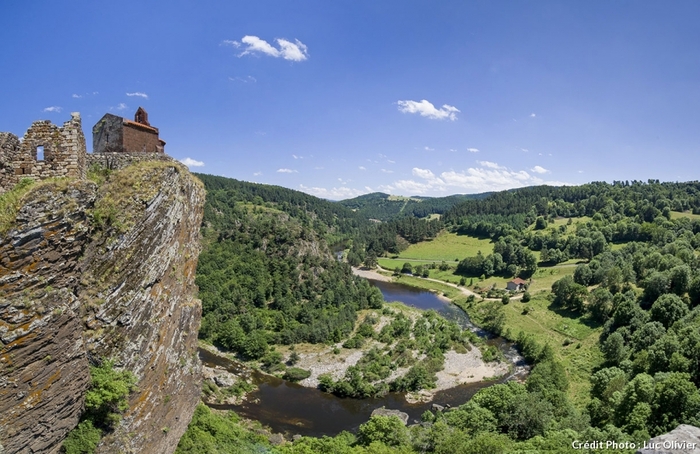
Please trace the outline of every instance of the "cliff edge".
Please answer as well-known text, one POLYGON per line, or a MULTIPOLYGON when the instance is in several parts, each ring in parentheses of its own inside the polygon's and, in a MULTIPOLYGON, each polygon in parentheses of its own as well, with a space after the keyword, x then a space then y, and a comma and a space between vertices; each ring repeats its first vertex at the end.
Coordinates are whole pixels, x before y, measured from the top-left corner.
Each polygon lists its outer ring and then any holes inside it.
POLYGON ((129 406, 115 430, 102 439, 96 452, 172 453, 189 422, 199 398, 201 368, 196 352, 201 309, 194 282, 205 193, 202 184, 176 161, 141 162, 115 172, 100 180, 49 180, 37 183, 21 199, 20 207, 7 233, 0 233, 0 453, 57 453, 68 432, 76 426, 84 407, 84 396, 90 384, 90 366, 106 359, 113 360, 117 368, 131 371, 138 379, 137 390, 130 395, 129 406))

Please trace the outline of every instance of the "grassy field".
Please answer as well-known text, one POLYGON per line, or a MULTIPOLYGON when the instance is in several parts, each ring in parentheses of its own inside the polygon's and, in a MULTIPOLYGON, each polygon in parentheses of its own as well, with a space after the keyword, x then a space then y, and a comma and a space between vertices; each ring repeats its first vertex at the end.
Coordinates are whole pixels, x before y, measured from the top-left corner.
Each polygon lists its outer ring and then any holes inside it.
POLYGON ((528 303, 513 302, 505 306, 506 320, 506 329, 510 329, 511 335, 517 337, 517 333, 522 331, 529 334, 534 334, 540 342, 546 341, 550 343, 554 349, 556 357, 561 361, 564 366, 570 381, 569 396, 579 405, 587 403, 590 387, 589 379, 595 367, 602 363, 602 355, 597 346, 602 327, 586 318, 578 317, 578 314, 552 307, 547 297, 547 292, 540 292, 528 303), (529 314, 523 314, 524 306, 530 306, 529 314))
POLYGON ((685 217, 692 219, 700 219, 700 214, 693 214, 690 212, 673 212, 673 211, 670 213, 671 219, 676 219, 680 218, 685 217))
MULTIPOLYGON (((541 291, 536 294, 529 303, 515 301, 503 306, 506 318, 505 327, 505 337, 515 340, 520 332, 534 335, 538 342, 542 344, 549 343, 553 349, 556 357, 563 365, 570 383, 568 394, 577 406, 584 407, 588 401, 590 386, 589 379, 594 369, 601 364, 603 359, 597 345, 602 328, 599 324, 570 312, 553 306, 547 297, 547 291, 541 291), (524 312, 525 307, 529 308, 529 313, 524 312)), ((478 311, 481 305, 494 304, 493 302, 477 302, 467 309, 471 313, 478 311)))
POLYGON ((422 260, 454 262, 456 259, 461 260, 468 256, 474 256, 480 250, 485 256, 493 252, 493 245, 489 239, 481 239, 465 235, 458 235, 454 233, 442 232, 435 239, 411 245, 399 255, 399 258, 406 259, 417 259, 422 260))

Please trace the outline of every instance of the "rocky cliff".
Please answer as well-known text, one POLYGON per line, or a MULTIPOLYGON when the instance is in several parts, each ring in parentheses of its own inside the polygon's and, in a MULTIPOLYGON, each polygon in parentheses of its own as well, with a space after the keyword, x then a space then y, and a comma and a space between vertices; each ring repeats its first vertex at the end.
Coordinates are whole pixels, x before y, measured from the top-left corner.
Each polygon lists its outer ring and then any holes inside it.
POLYGON ((169 453, 174 450, 191 417, 199 397, 201 368, 195 351, 201 310, 200 303, 195 297, 194 276, 199 249, 199 233, 205 194, 203 187, 183 166, 174 162, 144 162, 115 172, 99 184, 81 179, 39 182, 25 195, 10 231, 0 237, 0 452, 13 453, 57 452, 68 432, 75 427, 84 408, 84 395, 90 383, 90 365, 107 358, 136 374, 138 390, 130 395, 129 407, 118 427, 101 441, 97 452, 169 453))

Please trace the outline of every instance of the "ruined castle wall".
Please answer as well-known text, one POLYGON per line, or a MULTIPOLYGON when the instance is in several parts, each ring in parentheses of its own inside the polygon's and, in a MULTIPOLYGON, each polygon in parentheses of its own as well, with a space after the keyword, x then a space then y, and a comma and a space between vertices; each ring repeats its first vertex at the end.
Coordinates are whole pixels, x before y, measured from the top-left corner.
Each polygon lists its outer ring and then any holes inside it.
POLYGON ((92 130, 93 136, 93 153, 104 152, 121 152, 125 151, 123 147, 123 118, 110 114, 106 114, 99 122, 95 124, 92 130))
POLYGON ((39 180, 54 177, 63 177, 86 178, 86 147, 79 114, 73 112, 71 120, 64 123, 63 127, 59 127, 46 120, 34 122, 25 134, 21 141, 14 135, 7 133, 0 134, 0 193, 8 190, 23 178, 29 178, 39 180), (43 157, 39 151, 40 146, 43 150, 43 157))
POLYGON ((145 152, 149 153, 158 151, 159 141, 158 132, 152 128, 144 127, 130 123, 125 123, 123 126, 123 143, 124 151, 131 152, 145 152))
POLYGON ((93 153, 87 155, 87 166, 88 168, 95 164, 101 165, 103 167, 108 169, 117 170, 125 167, 133 163, 147 161, 158 161, 175 162, 175 159, 163 153, 144 153, 136 152, 132 153, 128 152, 106 152, 104 153, 93 153))

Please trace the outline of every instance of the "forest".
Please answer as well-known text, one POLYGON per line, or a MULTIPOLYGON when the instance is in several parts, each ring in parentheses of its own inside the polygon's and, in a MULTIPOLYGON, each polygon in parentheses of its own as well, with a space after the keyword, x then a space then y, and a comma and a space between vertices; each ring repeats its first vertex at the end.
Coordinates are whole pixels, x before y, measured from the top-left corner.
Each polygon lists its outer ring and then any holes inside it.
MULTIPOLYGON (((445 209, 439 221, 403 215, 377 224, 344 206, 288 190, 200 175, 209 192, 202 231, 205 244, 197 276, 204 314, 200 337, 250 358, 262 358, 273 344, 338 341, 350 335, 359 310, 382 307, 382 294, 351 274, 349 266, 333 257, 327 244, 347 250, 347 262, 371 264, 379 257, 398 253, 408 245, 430 240, 444 230, 491 240, 494 252, 461 258, 454 272, 467 278, 494 275, 530 277, 537 269, 568 262, 574 271, 557 280, 540 296, 549 300, 552 310, 564 310, 598 329, 600 358, 590 377, 587 395, 571 399, 570 379, 554 353, 560 347, 543 338, 510 333, 533 367, 525 383, 510 382, 486 387, 462 406, 443 412, 425 412, 421 424, 406 427, 394 418, 374 417, 356 431, 318 439, 308 437, 277 448, 252 435, 250 427, 235 418, 199 410, 177 452, 201 452, 192 437, 206 438, 221 452, 240 452, 216 433, 237 432, 248 445, 283 453, 480 452, 573 452, 572 441, 609 439, 636 444, 671 430, 679 424, 700 425, 700 183, 661 183, 656 180, 589 184, 575 187, 534 187, 496 193, 482 199, 464 200, 445 209)), ((370 395, 376 390, 350 385, 367 370, 381 375, 381 364, 399 359, 400 351, 387 358, 376 354, 342 383, 325 379, 322 388, 348 396, 370 395)), ((489 309, 481 325, 497 333, 505 330, 502 303, 469 302, 489 309)), ((407 379, 392 385, 397 389, 410 389, 412 379, 423 381, 432 364, 426 363, 407 379)), ((443 335, 448 343, 465 341, 448 329, 443 335)), ((396 324, 399 333, 412 330, 396 324)))

